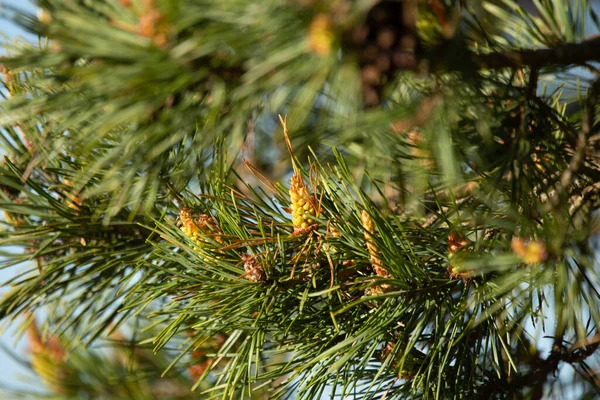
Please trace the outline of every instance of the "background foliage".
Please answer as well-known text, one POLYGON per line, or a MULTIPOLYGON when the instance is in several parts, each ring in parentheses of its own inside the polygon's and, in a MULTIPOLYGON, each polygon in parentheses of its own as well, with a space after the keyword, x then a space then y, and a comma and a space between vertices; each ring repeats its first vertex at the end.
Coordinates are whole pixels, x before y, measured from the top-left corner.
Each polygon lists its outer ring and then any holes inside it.
POLYGON ((36 17, 5 7, 6 15, 41 37, 38 45, 16 44, 2 60, 1 139, 4 157, 0 170, 2 267, 15 272, 3 285, 10 290, 0 303, 0 317, 30 332, 31 366, 53 394, 65 397, 198 398, 463 398, 560 398, 575 390, 591 399, 598 394, 599 265, 597 255, 599 170, 598 135, 599 58, 598 18, 588 0, 538 0, 522 5, 512 1, 382 1, 40 0, 36 17), (47 317, 38 329, 34 316, 44 309, 47 317), (556 376, 566 368, 573 373, 567 380, 556 376))

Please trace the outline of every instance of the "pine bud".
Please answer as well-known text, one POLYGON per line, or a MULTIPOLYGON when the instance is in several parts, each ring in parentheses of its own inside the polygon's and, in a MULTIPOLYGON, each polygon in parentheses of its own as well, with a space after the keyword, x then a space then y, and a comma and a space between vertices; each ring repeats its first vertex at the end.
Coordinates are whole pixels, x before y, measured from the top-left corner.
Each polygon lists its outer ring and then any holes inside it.
POLYGON ((519 237, 513 237, 513 238, 511 242, 511 248, 513 252, 516 256, 523 259, 526 253, 526 243, 524 239, 519 237))
POLYGON ((43 8, 39 8, 37 12, 37 16, 39 21, 44 24, 50 24, 53 20, 49 10, 43 8))
POLYGON ((370 256, 370 260, 374 270, 377 275, 384 278, 390 278, 391 276, 388 272, 383 266, 382 262, 378 255, 379 251, 373 239, 375 232, 375 226, 370 216, 367 212, 363 210, 361 215, 361 219, 362 225, 365 231, 364 235, 368 251, 370 256))
MULTIPOLYGON (((206 235, 212 232, 216 232, 221 233, 217 225, 209 215, 193 213, 189 208, 183 207, 180 211, 180 215, 179 217, 181 226, 181 230, 195 242, 199 245, 204 246, 207 244, 206 235)), ((214 239, 219 243, 224 243, 220 235, 214 235, 214 239)))
POLYGON ((470 244, 469 240, 463 238, 459 233, 455 232, 451 232, 448 236, 448 249, 449 255, 452 255, 470 244))
POLYGON ((0 64, 0 72, 3 76, 3 83, 7 91, 7 94, 9 98, 13 96, 15 93, 15 88, 14 84, 15 78, 13 72, 7 68, 4 64, 0 64))
POLYGON ((327 232, 333 237, 340 238, 343 236, 341 232, 334 226, 333 225, 328 223, 327 232))
POLYGON ((303 234, 314 229, 315 222, 314 217, 316 214, 317 205, 316 198, 310 194, 308 187, 305 184, 301 175, 296 171, 291 178, 290 192, 292 217, 295 234, 303 234))
POLYGON ((511 248, 513 252, 517 257, 521 258, 524 263, 528 265, 532 265, 540 263, 544 261, 548 258, 548 253, 546 247, 544 243, 540 241, 527 241, 522 238, 518 237, 514 237, 511 242, 511 248))
POLYGON ((163 47, 167 44, 167 33, 170 28, 163 15, 156 7, 153 1, 146 1, 144 14, 140 16, 138 24, 138 33, 144 37, 151 38, 156 46, 163 47))
MULTIPOLYGON (((375 230, 375 226, 369 214, 363 210, 361 214, 361 220, 364 231, 364 235, 372 266, 374 271, 379 277, 386 278, 391 278, 389 272, 385 269, 381 260, 379 257, 379 250, 374 240, 375 230)), ((391 289, 391 285, 387 284, 380 284, 367 289, 366 293, 371 296, 380 295, 391 289)))
MULTIPOLYGON (((468 239, 464 239, 458 232, 451 232, 448 236, 448 251, 449 259, 451 260, 454 254, 467 247, 471 243, 468 239)), ((450 264, 448 267, 448 272, 450 273, 450 277, 456 279, 464 279, 469 278, 471 274, 468 271, 464 272, 457 272, 454 265, 450 264)))
POLYGON ((65 357, 63 348, 57 338, 51 338, 44 342, 34 321, 28 328, 28 340, 31 353, 31 365, 33 369, 47 386, 55 393, 65 393, 66 387, 69 383, 65 365, 65 357))
POLYGON ((283 117, 279 116, 279 118, 283 128, 285 141, 292 161, 293 171, 289 192, 291 200, 291 205, 292 219, 294 230, 293 235, 301 235, 311 232, 317 228, 314 217, 319 215, 319 206, 315 196, 311 193, 306 185, 298 168, 295 164, 292 146, 287 129, 286 121, 283 117))
POLYGON ((263 268, 261 264, 257 258, 248 254, 243 254, 242 259, 244 262, 245 278, 252 282, 264 282, 266 279, 266 275, 263 268))
POLYGON ((324 56, 330 54, 333 41, 333 36, 331 23, 329 17, 325 14, 322 13, 315 16, 310 25, 308 31, 308 39, 311 50, 317 55, 324 56))

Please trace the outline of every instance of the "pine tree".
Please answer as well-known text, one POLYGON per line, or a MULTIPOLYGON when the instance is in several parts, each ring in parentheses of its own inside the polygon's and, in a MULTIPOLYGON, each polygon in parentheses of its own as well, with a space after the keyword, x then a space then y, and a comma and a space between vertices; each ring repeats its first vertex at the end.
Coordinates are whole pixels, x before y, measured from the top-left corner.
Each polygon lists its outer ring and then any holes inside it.
POLYGON ((598 258, 600 163, 597 102, 600 95, 600 20, 588 0, 534 0, 527 8, 512 0, 291 1, 177 0, 38 0, 37 16, 6 8, 4 13, 41 38, 38 44, 12 44, 2 62, 0 205, 4 214, 0 235, 1 265, 15 277, 3 283, 0 318, 29 334, 31 368, 50 393, 62 398, 270 398, 440 399, 469 398, 528 399, 577 397, 594 399, 600 392, 600 265, 598 258))

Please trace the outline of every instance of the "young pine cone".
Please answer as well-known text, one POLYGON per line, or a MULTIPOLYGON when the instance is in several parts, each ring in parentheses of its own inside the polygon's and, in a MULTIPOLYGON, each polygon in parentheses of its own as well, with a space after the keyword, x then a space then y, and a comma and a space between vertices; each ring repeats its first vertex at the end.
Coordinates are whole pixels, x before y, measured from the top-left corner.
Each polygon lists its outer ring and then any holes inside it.
POLYGON ((242 259, 244 262, 245 277, 252 282, 264 282, 266 279, 266 275, 262 266, 260 262, 257 258, 252 256, 248 254, 242 255, 242 259))

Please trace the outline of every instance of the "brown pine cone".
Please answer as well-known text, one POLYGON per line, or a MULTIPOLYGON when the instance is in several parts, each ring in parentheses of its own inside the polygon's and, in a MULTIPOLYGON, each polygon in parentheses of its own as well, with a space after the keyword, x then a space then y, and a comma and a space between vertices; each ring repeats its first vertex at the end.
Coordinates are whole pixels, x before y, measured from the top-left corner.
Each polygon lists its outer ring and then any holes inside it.
POLYGON ((377 106, 381 101, 382 91, 385 85, 393 80, 395 74, 399 71, 416 69, 418 57, 421 52, 421 44, 416 32, 416 18, 415 5, 409 1, 398 1, 385 0, 377 2, 368 13, 364 23, 346 34, 345 46, 358 55, 364 100, 367 106, 377 106))

